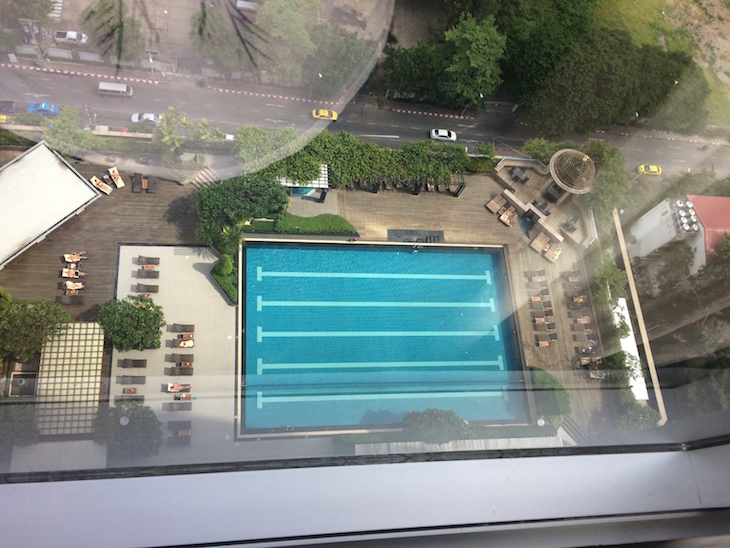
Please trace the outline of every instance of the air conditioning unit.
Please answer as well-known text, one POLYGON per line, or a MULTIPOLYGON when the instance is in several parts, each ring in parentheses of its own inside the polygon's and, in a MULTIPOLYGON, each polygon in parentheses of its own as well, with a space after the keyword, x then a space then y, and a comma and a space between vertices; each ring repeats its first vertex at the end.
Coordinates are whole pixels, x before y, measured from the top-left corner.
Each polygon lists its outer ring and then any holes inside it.
POLYGON ((677 208, 681 208, 684 207, 684 202, 681 200, 677 200, 675 204, 675 205, 677 208))
POLYGON ((693 232, 698 232, 699 230, 699 226, 697 224, 693 224, 692 227, 691 226, 693 232))
POLYGON ((684 209, 680 209, 678 212, 679 216, 682 217, 686 217, 687 215, 687 213, 684 209))
POLYGON ((688 201, 685 202, 685 207, 690 208, 694 207, 693 206, 692 202, 688 201))
POLYGON ((691 216, 695 216, 696 214, 695 210, 692 208, 691 207, 688 211, 688 214, 691 216))

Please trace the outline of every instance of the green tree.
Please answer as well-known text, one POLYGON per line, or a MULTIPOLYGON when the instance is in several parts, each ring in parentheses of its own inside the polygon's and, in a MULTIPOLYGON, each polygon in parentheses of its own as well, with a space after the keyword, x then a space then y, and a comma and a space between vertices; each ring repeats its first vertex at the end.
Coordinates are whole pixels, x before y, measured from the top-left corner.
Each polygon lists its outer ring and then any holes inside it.
POLYGON ((701 67, 689 61, 681 74, 667 75, 664 81, 669 83, 664 94, 656 98, 654 110, 658 110, 650 122, 651 127, 668 131, 673 131, 691 134, 703 130, 709 113, 706 102, 710 94, 710 88, 701 67))
POLYGON ((498 16, 498 27, 507 40, 506 47, 506 55, 503 61, 504 77, 507 84, 519 101, 523 103, 530 103, 535 94, 543 90, 549 80, 553 78, 556 68, 570 55, 569 50, 585 36, 589 34, 594 25, 593 10, 596 0, 510 0, 502 2, 502 8, 498 16))
POLYGON ((154 131, 152 143, 163 150, 168 154, 173 154, 177 152, 184 142, 182 135, 182 129, 188 125, 184 115, 177 107, 169 107, 168 110, 161 114, 161 118, 154 131))
POLYGON ((626 433, 640 431, 649 428, 656 427, 661 417, 660 413, 647 405, 641 404, 635 400, 630 393, 632 400, 624 405, 619 415, 617 427, 617 431, 626 433))
POLYGON ((0 3, 0 21, 6 26, 10 28, 15 28, 19 26, 18 19, 29 19, 41 24, 48 22, 48 14, 51 13, 53 6, 52 0, 7 0, 0 3))
POLYGON ((119 350, 128 351, 133 349, 142 350, 161 347, 161 329, 165 324, 162 307, 155 304, 153 300, 148 297, 137 295, 131 295, 122 300, 115 300, 102 307, 99 313, 99 319, 106 335, 119 350))
POLYGON ((100 143, 100 139, 89 131, 78 127, 78 111, 70 107, 62 107, 58 117, 54 120, 52 125, 48 127, 44 130, 44 138, 51 147, 65 154, 73 153, 83 150, 97 149, 100 143))
POLYGON ((118 458, 145 457, 158 455, 162 444, 163 437, 162 424, 152 409, 133 401, 124 401, 113 407, 103 407, 99 409, 93 423, 95 443, 107 445, 109 456, 118 458))
POLYGON ((551 416, 568 415, 571 411, 571 403, 569 394, 561 383, 550 373, 540 368, 535 367, 531 367, 530 371, 536 408, 539 415, 544 416, 551 416))
POLYGON ((599 169, 603 166, 607 165, 619 149, 613 147, 605 141, 598 139, 589 140, 581 146, 581 150, 587 154, 593 161, 597 169, 599 169))
POLYGON ((582 196, 583 201, 587 207, 591 208, 598 219, 606 219, 611 215, 612 211, 623 203, 627 194, 631 188, 630 175, 625 168, 625 156, 616 148, 615 151, 608 161, 597 172, 591 191, 587 194, 582 196))
POLYGON ((308 58, 316 52, 316 45, 313 39, 313 32, 317 22, 317 15, 321 0, 267 0, 258 10, 256 25, 261 30, 264 44, 260 47, 262 55, 266 60, 266 68, 272 72, 275 79, 282 85, 295 87, 309 81, 310 75, 303 75, 302 68, 308 58))
POLYGON ((137 61, 141 59, 145 51, 146 42, 139 21, 133 17, 128 15, 128 10, 124 0, 99 0, 84 10, 79 17, 79 23, 81 27, 89 36, 90 41, 97 48, 97 52, 103 55, 112 54, 122 61, 137 61))
POLYGON ((432 408, 428 408, 422 412, 414 411, 407 414, 403 420, 406 432, 420 440, 426 443, 440 445, 455 440, 472 438, 468 424, 453 411, 432 408))
POLYGON ((229 179, 214 187, 206 187, 199 192, 196 206, 201 219, 212 219, 218 222, 220 226, 233 225, 256 218, 275 217, 288 206, 288 197, 283 186, 276 181, 269 180, 255 176, 242 176, 229 179))
POLYGON ((374 45, 366 42, 354 33, 344 31, 334 32, 326 25, 318 25, 311 34, 316 50, 310 61, 311 69, 306 74, 311 76, 310 84, 314 97, 322 98, 337 97, 363 72, 366 64, 376 52, 374 45), (318 74, 322 74, 321 78, 314 76, 318 74))
POLYGON ((14 301, 10 303, 0 317, 0 349, 21 362, 25 362, 41 351, 46 344, 65 331, 66 323, 70 321, 70 316, 56 302, 45 300, 40 301, 14 301))
POLYGON ((274 131, 269 131, 256 126, 243 126, 237 132, 235 138, 235 146, 237 150, 237 157, 239 162, 247 172, 263 169, 275 161, 294 152, 292 145, 296 142, 298 135, 297 131, 291 126, 274 131))
POLYGON ((235 71, 242 71, 253 66, 252 57, 255 51, 255 46, 249 41, 248 36, 251 29, 249 24, 235 14, 228 16, 223 11, 206 9, 206 3, 201 3, 200 9, 191 15, 190 26, 190 38, 192 43, 203 56, 212 60, 218 70, 229 76, 235 71))
POLYGON ((0 285, 0 323, 5 316, 7 310, 9 311, 13 301, 11 294, 0 285))
POLYGON ((625 271, 620 269, 612 262, 605 262, 593 275, 591 279, 591 285, 593 293, 597 294, 604 293, 606 288, 608 289, 609 299, 610 306, 616 306, 620 297, 626 297, 627 275, 625 271))
POLYGON ((536 138, 525 141, 523 148, 523 152, 532 158, 537 160, 547 166, 554 153, 564 148, 576 148, 576 144, 572 141, 554 142, 541 138, 536 138))
POLYGON ((457 95, 455 102, 475 106, 483 105, 484 97, 494 92, 501 82, 499 64, 504 55, 505 47, 505 38, 498 33, 494 25, 494 18, 490 16, 478 21, 470 15, 462 15, 459 22, 444 33, 445 46, 449 52, 445 75, 457 95))
POLYGON ((724 239, 717 243, 712 253, 708 258, 707 263, 700 268, 700 274, 703 278, 711 280, 724 286, 730 285, 730 235, 726 234, 724 239))

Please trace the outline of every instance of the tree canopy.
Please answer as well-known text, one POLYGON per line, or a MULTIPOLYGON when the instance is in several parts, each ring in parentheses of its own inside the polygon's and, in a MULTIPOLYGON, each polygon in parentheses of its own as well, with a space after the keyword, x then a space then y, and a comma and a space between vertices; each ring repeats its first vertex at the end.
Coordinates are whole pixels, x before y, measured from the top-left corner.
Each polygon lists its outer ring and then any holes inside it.
POLYGON ((254 65, 254 55, 257 49, 252 42, 255 36, 255 32, 249 21, 236 12, 228 13, 213 9, 206 9, 206 3, 201 3, 200 9, 191 15, 190 26, 190 38, 192 43, 203 56, 211 60, 220 71, 227 75, 234 71, 242 71, 254 65))
POLYGON ((585 134, 600 125, 628 123, 636 119, 637 113, 653 113, 671 90, 674 83, 691 63, 691 58, 681 53, 666 53, 654 46, 637 47, 625 31, 595 28, 572 46, 544 84, 543 88, 533 94, 530 113, 538 130, 544 135, 558 137, 574 132, 585 134))
POLYGON ((124 0, 97 0, 97 2, 84 10, 79 17, 79 23, 81 27, 89 36, 89 41, 97 47, 97 52, 103 55, 110 54, 114 55, 121 61, 136 61, 142 58, 146 47, 146 41, 139 21, 132 16, 128 15, 128 9, 124 0))
POLYGON ((354 33, 345 31, 333 32, 327 25, 319 25, 312 31, 312 39, 316 49, 310 59, 311 69, 306 75, 311 75, 310 85, 313 97, 321 98, 338 97, 363 71, 367 62, 376 51, 374 44, 369 44, 354 33), (320 73, 322 77, 314 77, 320 73))
POLYGON ((387 86, 395 90, 414 93, 433 102, 451 107, 482 104, 483 98, 494 92, 500 83, 500 64, 505 52, 505 38, 497 32, 493 16, 488 16, 479 21, 468 14, 462 14, 459 21, 441 36, 411 48, 391 48, 383 65, 386 71, 387 86))
POLYGON ((320 0, 268 0, 259 7, 256 23, 262 34, 261 56, 266 60, 262 65, 280 85, 297 86, 309 81, 314 75, 303 74, 303 67, 309 57, 318 50, 313 38, 314 30, 317 24, 317 17, 320 0))
POLYGON ((82 150, 96 149, 101 139, 94 135, 89 131, 80 128, 78 122, 78 111, 71 107, 62 107, 58 116, 49 127, 44 130, 44 138, 51 147, 63 153, 73 153, 82 150))
POLYGON ((133 349, 142 350, 161 347, 161 328, 166 324, 161 306, 155 304, 151 298, 140 295, 131 295, 122 300, 113 300, 102 308, 99 313, 99 319, 106 335, 119 350, 128 351, 133 349))
POLYGON ((432 408, 428 408, 422 412, 414 411, 407 414, 403 420, 405 431, 425 443, 441 445, 454 440, 472 438, 468 424, 453 411, 432 408))
POLYGON ((63 310, 59 304, 49 300, 35 301, 12 301, 4 297, 4 309, 0 315, 0 349, 21 362, 26 362, 43 349, 44 345, 65 331, 65 324, 71 320, 69 314, 63 310))
POLYGON ((622 152, 613 148, 613 152, 598 170, 590 193, 582 196, 585 205, 591 208, 598 219, 607 218, 615 208, 619 207, 624 201, 626 195, 631 188, 630 175, 625 168, 625 158, 622 152))
POLYGON ((114 407, 101 407, 98 411, 93 424, 95 442, 101 444, 106 443, 109 455, 118 458, 157 456, 162 445, 163 433, 160 422, 152 409, 133 401, 122 401, 114 407))

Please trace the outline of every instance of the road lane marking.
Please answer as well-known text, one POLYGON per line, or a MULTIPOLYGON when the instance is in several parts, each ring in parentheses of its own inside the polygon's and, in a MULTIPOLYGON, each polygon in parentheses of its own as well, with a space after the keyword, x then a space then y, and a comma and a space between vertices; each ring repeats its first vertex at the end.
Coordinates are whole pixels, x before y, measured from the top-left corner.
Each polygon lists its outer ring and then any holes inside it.
POLYGON ((269 107, 286 108, 286 105, 275 104, 271 104, 267 103, 265 105, 269 107))
POLYGON ((400 139, 400 136, 396 135, 383 135, 365 134, 361 134, 360 137, 375 138, 400 139))

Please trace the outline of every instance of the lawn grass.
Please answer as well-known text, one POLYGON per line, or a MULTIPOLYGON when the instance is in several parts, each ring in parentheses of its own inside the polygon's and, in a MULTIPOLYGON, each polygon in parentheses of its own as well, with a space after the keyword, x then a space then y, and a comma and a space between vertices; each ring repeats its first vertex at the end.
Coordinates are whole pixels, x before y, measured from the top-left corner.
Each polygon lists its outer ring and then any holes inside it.
POLYGON ((705 76, 710 87, 710 94, 706 102, 708 113, 708 124, 715 126, 730 126, 730 90, 727 85, 719 81, 715 73, 710 68, 705 68, 705 76))
POLYGON ((659 0, 655 2, 644 2, 633 0, 602 0, 596 8, 595 13, 597 22, 600 26, 612 29, 622 29, 627 31, 638 46, 646 44, 657 45, 660 36, 665 36, 667 43, 667 48, 671 51, 684 51, 690 54, 695 48, 692 39, 684 29, 677 29, 669 21, 662 12, 669 14, 671 9, 664 0, 659 0))

